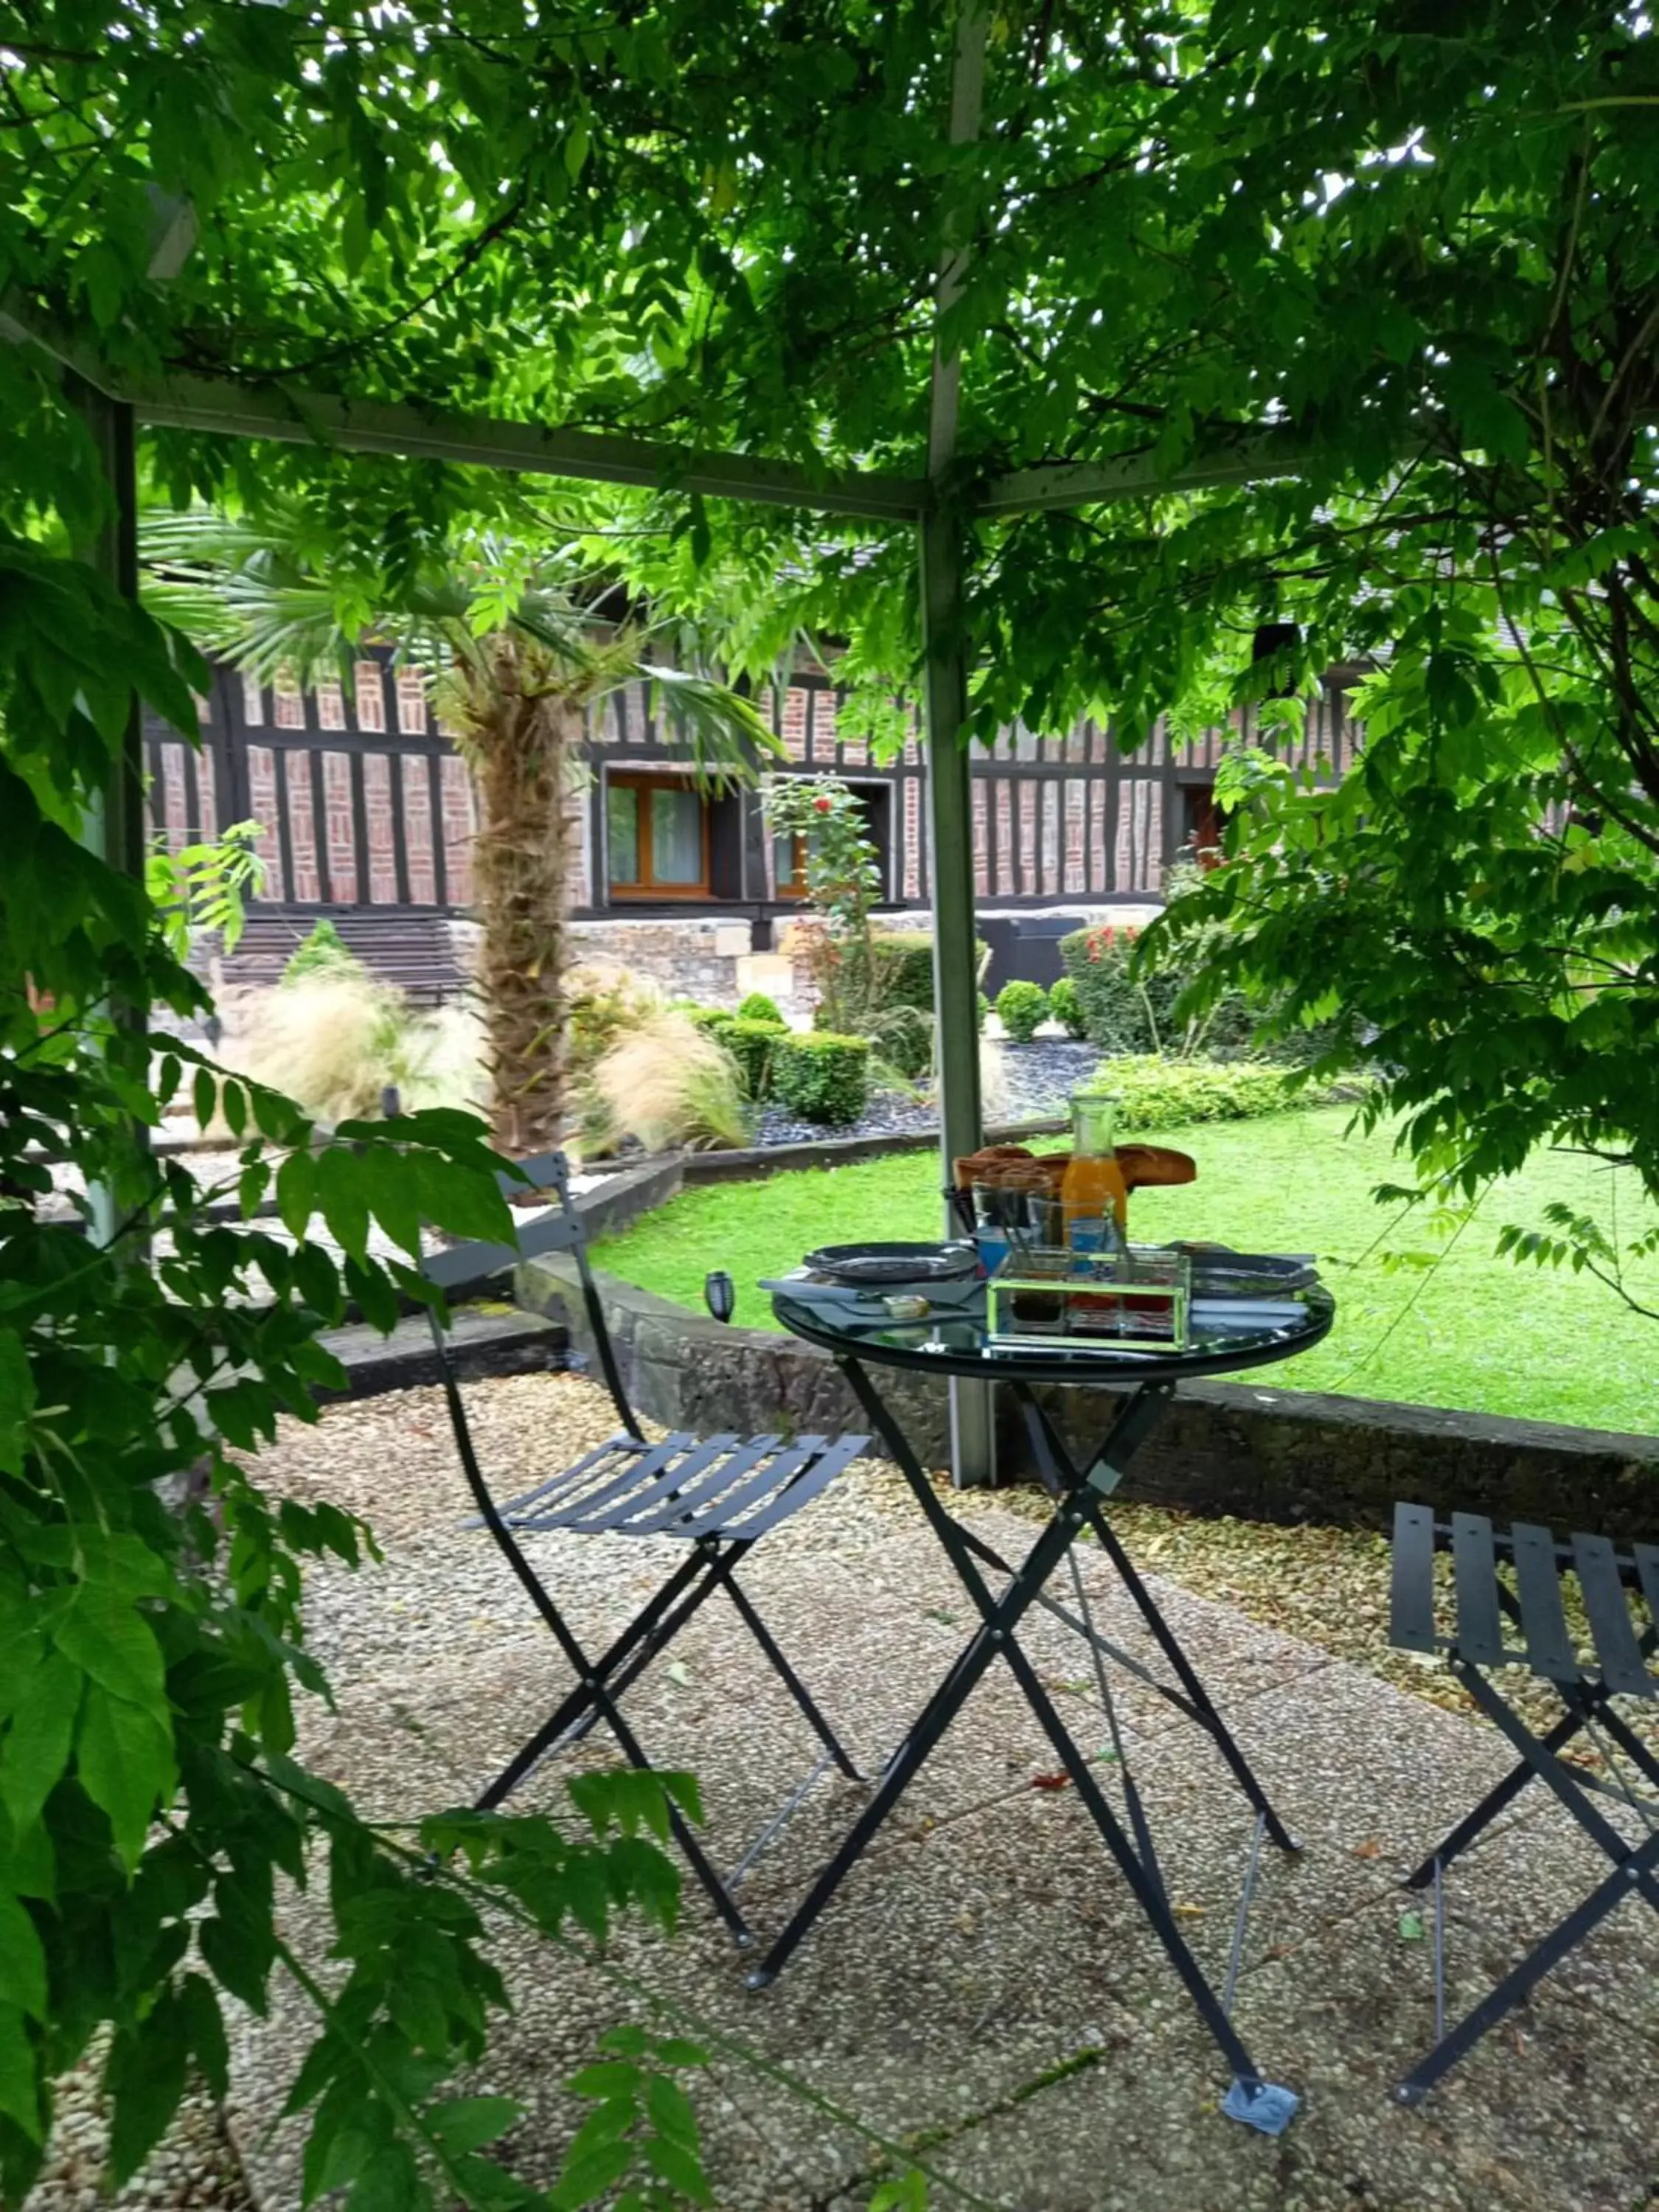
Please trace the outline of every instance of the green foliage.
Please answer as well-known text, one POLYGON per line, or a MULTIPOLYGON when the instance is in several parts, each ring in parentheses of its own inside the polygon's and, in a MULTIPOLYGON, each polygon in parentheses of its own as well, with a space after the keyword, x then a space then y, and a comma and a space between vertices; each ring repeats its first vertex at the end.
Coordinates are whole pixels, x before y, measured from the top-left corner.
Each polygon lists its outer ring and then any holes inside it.
POLYGON ((918 932, 878 933, 874 939, 874 954, 882 979, 883 994, 890 1003, 915 1009, 932 1016, 935 1008, 933 942, 930 935, 918 932))
POLYGON ((786 1026, 737 1016, 714 1035, 736 1060, 742 1073, 745 1092, 750 1101, 759 1103, 772 1095, 774 1066, 781 1041, 790 1034, 786 1026))
POLYGON ((146 860, 146 892, 160 916, 170 949, 179 960, 188 959, 196 936, 217 934, 227 954, 234 951, 245 927, 246 896, 258 895, 264 882, 265 865, 255 848, 262 830, 259 822, 250 820, 229 825, 217 839, 188 845, 174 853, 164 843, 153 847, 146 860))
POLYGON ((1171 963, 1157 966, 1141 957, 1140 931, 1135 927, 1106 923, 1072 933, 1060 941, 1060 953, 1075 995, 1079 1019, 1087 1040, 1112 1053, 1204 1054, 1220 1058, 1249 1052, 1256 1022, 1241 994, 1234 993, 1212 1004, 1202 1017, 1187 1018, 1183 1003, 1191 977, 1171 963))
POLYGON ((1039 984, 1016 978, 1003 987, 995 1001, 995 1010, 1009 1038, 1018 1043, 1029 1043, 1048 1012, 1048 998, 1039 984))
MULTIPOLYGON (((140 704, 191 730, 198 667, 186 649, 78 568, 0 538, 0 2193, 11 2204, 26 2196, 52 2130, 52 2082, 106 2029, 113 2181, 130 2179, 167 2128, 192 2065, 223 2093, 226 1998, 263 2010, 279 1965, 310 1997, 319 2029, 289 2100, 312 2116, 307 2181, 358 2208, 459 2203, 489 2212, 538 2199, 481 2154, 513 2108, 445 2094, 456 2069, 477 2063, 504 1992, 483 1943, 488 1915, 505 1909, 552 1935, 568 1923, 595 1936, 624 1908, 672 1923, 678 1876, 663 1851, 669 1792, 696 1814, 688 1778, 592 1775, 572 1785, 573 1820, 458 1815, 405 1832, 361 1821, 343 1794, 294 1760, 297 1700, 327 1690, 303 1643, 302 1567, 322 1552, 356 1565, 373 1546, 364 1525, 326 1504, 276 1499, 261 1486, 258 1455, 283 1416, 314 1420, 313 1389, 344 1379, 317 1339, 352 1303, 388 1328, 403 1298, 434 1300, 418 1268, 423 1221, 466 1238, 512 1235, 482 1123, 453 1110, 348 1122, 325 1142, 292 1103, 251 1079, 226 1073, 150 1018, 200 1014, 207 1000, 175 953, 167 918, 76 836, 88 794, 105 787, 140 704), (213 1185, 136 1139, 187 1098, 201 1123, 221 1113, 238 1152, 234 1172, 213 1185), (325 1862, 337 1961, 325 1987, 288 1945, 274 1911, 277 1880, 305 1884, 325 1862), (90 1231, 41 1212, 52 1157, 67 1158, 97 1192, 90 1231), (67 688, 58 667, 66 637, 89 666, 67 688), (273 1191, 290 1244, 260 1226, 258 1207, 273 1191), (38 620, 43 604, 74 617, 68 631, 38 620), (167 1255, 146 1265, 149 1240, 165 1224, 167 1255), (371 1230, 402 1256, 374 1257, 371 1230)), ((659 2132, 688 2154, 682 2112, 647 2081, 639 2092, 659 2132)))
POLYGON ((1080 998, 1076 983, 1067 973, 1058 978, 1048 992, 1048 1006, 1051 1016, 1061 1023, 1071 1038, 1080 1041, 1087 1035, 1080 998))
POLYGON ((1199 1058, 1172 1058, 1155 1054, 1121 1054, 1102 1065, 1095 1079, 1118 1101, 1117 1127, 1120 1135, 1160 1131, 1186 1124, 1250 1118, 1282 1110, 1298 1098, 1297 1079, 1282 1067, 1258 1060, 1239 1060, 1224 1062, 1199 1058))
POLYGON ((799 840, 804 851, 807 893, 812 905, 848 955, 867 962, 871 916, 882 891, 878 854, 867 832, 863 808, 849 786, 839 776, 823 774, 812 776, 772 777, 762 788, 762 805, 767 825, 775 836, 799 840))
POLYGON ((902 2174, 882 2182, 871 2199, 867 2212, 927 2212, 930 2202, 927 2177, 915 2167, 902 2174))
POLYGON ((869 1101, 871 1046, 867 1039, 822 1031, 790 1036, 780 1042, 775 1064, 774 1087, 777 1103, 804 1118, 830 1126, 849 1126, 862 1117, 869 1101))
MULTIPOLYGON (((915 931, 873 933, 872 968, 875 1004, 874 1016, 854 1025, 874 1035, 884 1056, 908 1079, 925 1075, 933 1062, 936 1018, 932 937, 915 931)), ((981 975, 989 958, 989 948, 981 940, 976 944, 977 968, 981 975)), ((990 1004, 981 994, 978 1003, 978 1024, 981 1028, 990 1004)))
POLYGON ((326 973, 342 969, 362 970, 364 963, 349 949, 335 924, 325 917, 319 919, 284 964, 282 982, 289 985, 319 972, 326 973))
POLYGON ((690 2101, 675 2073, 708 2063, 702 2049, 682 2038, 657 2038, 632 2025, 611 2029, 600 2039, 601 2059, 581 2070, 566 2085, 593 2107, 569 2145, 547 2203, 549 2212, 576 2212, 620 2189, 616 2205, 646 2212, 685 2204, 712 2205, 715 2201, 702 2165, 698 2130, 690 2101))
POLYGON ((730 1055, 740 1073, 744 1095, 751 1103, 761 1103, 772 1095, 774 1065, 781 1038, 787 1035, 787 1024, 750 1018, 724 1009, 693 1006, 684 1008, 687 1019, 730 1055))
POLYGON ((767 1024, 775 1028, 787 1028, 788 1024, 776 1003, 768 994, 752 991, 742 1000, 737 1010, 738 1018, 749 1022, 767 1024))

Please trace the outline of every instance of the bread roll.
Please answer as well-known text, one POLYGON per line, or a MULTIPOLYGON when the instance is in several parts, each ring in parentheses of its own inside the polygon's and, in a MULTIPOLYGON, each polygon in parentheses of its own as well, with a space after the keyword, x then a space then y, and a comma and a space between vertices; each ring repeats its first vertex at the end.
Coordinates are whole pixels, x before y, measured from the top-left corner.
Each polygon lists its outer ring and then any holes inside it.
POLYGON ((1127 1188, 1160 1185, 1189 1184, 1196 1179, 1196 1164, 1190 1156, 1171 1148, 1132 1144, 1117 1146, 1115 1153, 1127 1188))

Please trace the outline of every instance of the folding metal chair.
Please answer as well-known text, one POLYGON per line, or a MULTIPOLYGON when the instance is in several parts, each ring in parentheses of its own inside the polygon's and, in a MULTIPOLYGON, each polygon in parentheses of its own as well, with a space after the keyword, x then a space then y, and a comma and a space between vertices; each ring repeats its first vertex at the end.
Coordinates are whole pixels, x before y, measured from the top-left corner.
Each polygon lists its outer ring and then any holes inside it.
MULTIPOLYGON (((602 1374, 623 1429, 572 1467, 499 1504, 480 1468, 444 1330, 434 1313, 431 1324, 457 1450, 480 1516, 574 1671, 575 1685, 476 1802, 479 1809, 495 1808, 544 1759, 572 1746, 603 1719, 633 1765, 647 1770, 651 1762, 620 1707, 621 1697, 717 1590, 726 1594, 823 1747, 819 1761, 726 1878, 717 1874, 678 1811, 670 1814, 685 1858, 739 1944, 750 1938, 734 1894, 756 1857, 779 1832, 830 1763, 855 1781, 857 1771, 735 1577, 751 1545, 820 1494, 869 1443, 865 1435, 740 1437, 733 1432, 705 1438, 678 1431, 655 1445, 644 1438, 623 1389, 562 1154, 551 1153, 522 1164, 520 1174, 552 1198, 551 1210, 522 1229, 516 1245, 469 1243, 428 1257, 422 1272, 449 1296, 478 1289, 520 1259, 562 1249, 573 1255, 602 1374), (681 1540, 688 1554, 633 1620, 596 1659, 579 1643, 519 1539, 553 1530, 681 1540)), ((522 1192, 523 1182, 503 1174, 503 1193, 522 1192)))
POLYGON ((1543 1528, 1524 1523, 1498 1534, 1485 1516, 1458 1513, 1444 1522, 1423 1506, 1398 1504, 1395 1516, 1390 1641, 1397 1649, 1446 1655, 1452 1673, 1520 1754, 1519 1762, 1411 1875, 1408 1887, 1433 1889, 1436 2044, 1395 2092, 1401 2103, 1414 2104, 1626 1898, 1637 1893, 1659 1911, 1659 1759, 1614 1708, 1615 1698, 1659 1698, 1654 1658, 1659 1645, 1659 1547, 1638 1543, 1621 1551, 1606 1538, 1577 1534, 1565 1544, 1543 1528), (1612 1863, 1612 1872, 1449 2033, 1445 2027, 1443 1874, 1534 1777, 1546 1784, 1612 1863), (1547 1735, 1537 1736, 1488 1678, 1486 1670, 1522 1664, 1554 1685, 1565 1712, 1547 1735), (1559 1584, 1569 1571, 1578 1576, 1595 1657, 1582 1660, 1567 1625, 1559 1584), (1434 1555, 1451 1551, 1456 1618, 1449 1638, 1436 1633, 1434 1555), (1562 1749, 1583 1731, 1601 1748, 1611 1781, 1563 1762, 1562 1749), (1634 1814, 1644 1839, 1631 1846, 1597 1807, 1597 1796, 1612 1797, 1634 1814), (1620 1754, 1652 1790, 1632 1784, 1618 1759, 1620 1754), (1505 1621, 1520 1632, 1518 1646, 1505 1640, 1505 1621))

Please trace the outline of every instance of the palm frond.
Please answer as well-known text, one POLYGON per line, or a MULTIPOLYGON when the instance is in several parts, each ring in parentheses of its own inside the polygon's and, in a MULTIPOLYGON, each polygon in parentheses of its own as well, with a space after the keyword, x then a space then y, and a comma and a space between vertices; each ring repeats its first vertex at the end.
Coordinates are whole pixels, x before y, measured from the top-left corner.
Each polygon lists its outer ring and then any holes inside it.
POLYGON ((736 781, 751 781, 764 761, 785 758, 785 747, 750 702, 710 677, 645 663, 638 672, 652 685, 671 726, 689 744, 695 773, 699 781, 717 788, 736 781))

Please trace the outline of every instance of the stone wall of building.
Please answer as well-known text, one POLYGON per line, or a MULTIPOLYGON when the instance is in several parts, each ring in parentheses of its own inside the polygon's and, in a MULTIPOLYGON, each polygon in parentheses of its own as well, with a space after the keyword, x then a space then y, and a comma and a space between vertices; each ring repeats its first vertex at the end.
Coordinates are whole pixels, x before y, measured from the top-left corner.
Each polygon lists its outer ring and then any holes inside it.
POLYGON ((614 915, 574 921, 568 927, 572 966, 626 972, 652 982, 670 997, 690 997, 705 1004, 734 1006, 750 986, 741 980, 751 958, 749 922, 690 913, 684 917, 628 918, 614 915))

